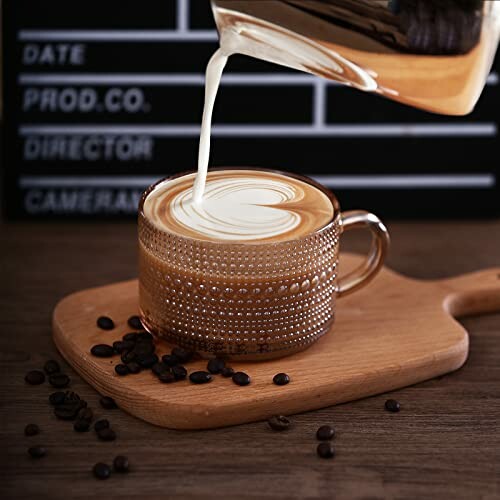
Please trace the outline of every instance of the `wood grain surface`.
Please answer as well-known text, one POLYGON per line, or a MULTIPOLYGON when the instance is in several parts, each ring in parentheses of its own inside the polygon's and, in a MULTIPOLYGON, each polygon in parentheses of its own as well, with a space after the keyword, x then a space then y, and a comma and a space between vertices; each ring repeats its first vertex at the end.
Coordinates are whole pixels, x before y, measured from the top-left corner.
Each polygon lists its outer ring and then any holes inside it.
MULTIPOLYGON (((99 392, 109 394, 127 412, 153 424, 176 429, 208 429, 263 420, 277 414, 290 415, 357 399, 420 382, 457 369, 466 361, 469 341, 466 331, 450 315, 450 308, 457 317, 471 310, 478 313, 491 311, 500 312, 500 267, 445 280, 416 280, 407 278, 385 267, 369 285, 338 302, 335 323, 328 334, 306 350, 284 358, 259 362, 229 361, 235 371, 243 371, 251 376, 252 384, 242 389, 227 379, 216 376, 211 384, 195 385, 186 380, 170 385, 160 384, 151 372, 146 371, 136 376, 120 377, 113 370, 121 359, 97 358, 90 354, 90 347, 96 344, 117 342, 129 329, 126 319, 138 311, 138 281, 132 280, 80 291, 66 297, 56 306, 53 316, 53 339, 59 351, 73 368, 99 392), (113 318, 116 328, 105 333, 96 326, 96 318, 103 315, 113 318), (272 383, 273 375, 286 372, 293 381, 285 387, 278 387, 272 383)), ((361 265, 364 256, 344 252, 340 260, 339 273, 341 277, 361 265)), ((207 360, 196 360, 188 364, 189 371, 206 370, 207 360)), ((159 341, 156 349, 159 356, 170 352, 171 346, 159 341)))
MULTIPOLYGON (((70 292, 136 277, 135 225, 129 223, 89 224, 18 223, 1 226, 0 260, 2 268, 0 359, 0 432, 2 447, 0 455, 0 498, 7 498, 158 498, 344 498, 375 499, 389 498, 500 499, 500 314, 490 314, 460 320, 470 334, 470 355, 464 367, 448 375, 393 392, 294 416, 292 429, 284 433, 274 433, 262 422, 208 431, 176 431, 153 426, 120 411, 99 409, 97 393, 65 364, 72 379, 72 388, 88 401, 98 415, 109 418, 119 437, 114 443, 98 442, 93 432, 76 434, 69 423, 56 420, 47 404, 50 386, 27 386, 23 377, 28 370, 41 367, 48 358, 60 359, 51 340, 51 312, 58 301, 70 292), (98 483, 89 471, 97 461, 110 462, 117 453, 129 455, 133 471, 98 483), (315 430, 325 422, 336 426, 336 456, 332 461, 316 458, 315 430), (28 446, 40 443, 47 447, 49 455, 35 462, 26 455, 28 446), (382 408, 388 396, 400 400, 402 411, 392 415, 382 408), (41 435, 27 439, 22 433, 26 423, 37 423, 42 429, 41 435)), ((468 222, 413 222, 388 224, 393 243, 388 265, 402 274, 421 279, 441 279, 500 265, 500 222, 472 221, 468 222)), ((364 252, 367 243, 361 234, 346 234, 344 248, 364 252)))

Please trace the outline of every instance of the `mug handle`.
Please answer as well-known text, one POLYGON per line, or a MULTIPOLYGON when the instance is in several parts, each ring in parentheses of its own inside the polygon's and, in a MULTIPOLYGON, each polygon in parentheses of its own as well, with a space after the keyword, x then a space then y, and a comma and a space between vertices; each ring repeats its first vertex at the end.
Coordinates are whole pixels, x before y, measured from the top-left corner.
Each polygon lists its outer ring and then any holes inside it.
POLYGON ((361 288, 374 278, 381 268, 387 254, 390 240, 388 230, 379 218, 373 214, 362 210, 342 212, 340 222, 342 232, 348 230, 357 228, 366 227, 372 232, 372 241, 370 250, 366 259, 362 264, 342 278, 338 279, 337 296, 341 297, 361 288))

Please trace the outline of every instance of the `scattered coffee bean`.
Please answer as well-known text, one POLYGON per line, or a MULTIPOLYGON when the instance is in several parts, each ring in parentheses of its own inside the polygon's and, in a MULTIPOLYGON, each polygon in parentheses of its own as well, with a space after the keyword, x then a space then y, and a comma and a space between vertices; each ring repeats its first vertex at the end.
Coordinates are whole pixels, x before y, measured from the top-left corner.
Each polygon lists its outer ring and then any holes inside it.
POLYGON ((112 330, 115 326, 113 321, 110 317, 102 316, 97 319, 97 326, 102 329, 105 330, 112 330))
POLYGON ((126 334, 122 337, 123 342, 124 341, 130 341, 135 343, 137 340, 138 334, 135 332, 131 332, 126 334))
MULTIPOLYGON (((82 401, 80 397, 76 392, 72 391, 66 391, 64 394, 66 403, 67 402, 76 401, 82 401)), ((85 404, 82 406, 87 406, 86 401, 85 404)))
POLYGON ((163 383, 171 383, 175 381, 176 380, 174 375, 170 372, 164 372, 159 375, 158 376, 158 380, 163 383))
POLYGON ((274 415, 276 416, 270 418, 267 422, 273 431, 285 431, 290 428, 291 423, 289 419, 282 415, 274 415))
POLYGON ((109 427, 100 430, 97 432, 98 438, 104 441, 113 441, 116 439, 116 435, 114 431, 110 428, 109 427))
POLYGON ((235 373, 233 368, 231 367, 225 366, 220 372, 223 377, 228 378, 233 376, 234 374, 235 373))
POLYGON ((30 384, 31 385, 39 385, 45 382, 45 375, 42 371, 38 370, 32 370, 26 374, 25 379, 26 383, 30 384))
POLYGON ((180 347, 174 347, 171 352, 171 355, 175 356, 181 364, 182 363, 186 363, 190 361, 193 357, 194 353, 191 351, 184 349, 180 347))
POLYGON ((176 381, 177 380, 182 380, 186 379, 187 375, 187 371, 185 367, 181 365, 177 365, 173 367, 172 367, 171 371, 176 381))
POLYGON ((93 418, 93 412, 91 408, 86 407, 80 409, 77 415, 77 419, 80 420, 88 421, 90 424, 90 422, 93 418))
POLYGON ((143 326, 139 316, 135 315, 129 318, 127 322, 128 324, 132 329, 139 330, 143 329, 143 326))
POLYGON ((48 360, 45 364, 44 366, 44 370, 47 375, 50 375, 55 373, 60 372, 60 367, 57 361, 53 360, 48 360))
POLYGON ((33 458, 41 458, 45 456, 46 456, 47 452, 46 448, 42 446, 33 446, 35 447, 30 447, 28 450, 29 455, 33 458))
POLYGON ((49 376, 49 383, 55 388, 63 388, 67 387, 70 383, 70 379, 69 376, 63 373, 56 373, 49 376))
POLYGON ((65 393, 61 391, 59 391, 52 393, 49 397, 49 403, 54 406, 64 403, 65 399, 65 393))
POLYGON ((240 386, 245 386, 250 384, 251 380, 250 376, 247 374, 243 372, 237 372, 233 375, 232 379, 234 383, 240 386))
POLYGON ((290 376, 285 373, 277 373, 273 378, 273 383, 279 386, 287 385, 290 381, 290 376))
POLYGON ((121 340, 113 342, 113 348, 116 353, 119 354, 129 351, 133 349, 135 345, 135 343, 131 341, 126 341, 121 340))
POLYGON ((64 420, 73 420, 77 418, 78 413, 82 407, 82 403, 78 402, 66 402, 59 405, 54 408, 54 413, 57 418, 64 420))
POLYGON ((317 453, 319 457, 324 458, 330 458, 334 457, 335 453, 335 451, 332 443, 331 443, 327 441, 320 443, 317 447, 317 453))
POLYGON ((127 364, 136 360, 137 356, 133 349, 130 351, 129 351, 122 353, 121 357, 121 361, 126 364, 127 364))
POLYGON ((119 455, 114 458, 113 463, 113 467, 115 471, 116 472, 125 473, 129 471, 129 461, 127 457, 119 455))
POLYGON ((153 338, 151 334, 145 331, 143 331, 138 333, 137 332, 137 337, 136 341, 142 341, 153 342, 153 338))
POLYGON ((24 432, 25 436, 33 436, 39 434, 40 430, 37 424, 29 424, 25 426, 24 432))
POLYGON ((172 367, 178 364, 179 364, 180 360, 175 355, 171 354, 166 354, 162 356, 162 361, 167 365, 170 367, 172 367))
POLYGON ((93 356, 104 358, 108 357, 112 357, 114 354, 114 350, 112 346, 105 344, 97 344, 92 347, 90 352, 93 356))
POLYGON ((152 353, 151 354, 147 354, 142 356, 137 356, 137 361, 140 366, 144 368, 150 368, 159 361, 159 359, 157 355, 152 353))
POLYGON ((77 419, 74 423, 73 427, 76 432, 86 432, 89 430, 90 426, 90 422, 87 420, 77 419))
POLYGON ((393 399, 390 399, 385 402, 385 409, 390 412, 399 412, 400 410, 400 403, 397 401, 393 399))
POLYGON ((133 361, 130 362, 125 365, 127 366, 130 373, 135 374, 139 373, 141 371, 141 367, 137 362, 133 361))
POLYGON ((163 373, 167 372, 170 370, 168 366, 164 363, 162 362, 158 362, 154 364, 151 369, 154 374, 158 376, 162 374, 163 373))
POLYGON ((332 427, 328 425, 323 425, 317 429, 316 435, 317 439, 321 441, 325 441, 333 439, 335 436, 335 429, 332 427))
POLYGON ((222 370, 225 366, 225 362, 223 359, 219 358, 213 358, 208 361, 207 368, 208 371, 213 374, 220 374, 222 370))
POLYGON ((116 409, 117 407, 116 403, 112 397, 108 396, 101 396, 100 400, 100 404, 102 408, 107 409, 116 409))
POLYGON ((129 370, 126 364, 119 364, 114 367, 116 374, 120 376, 124 376, 129 374, 129 370))
POLYGON ((210 373, 203 371, 196 371, 192 373, 189 376, 190 381, 195 384, 202 384, 210 382, 212 379, 212 377, 210 373))
POLYGON ((106 419, 102 419, 97 421, 96 421, 94 425, 94 430, 97 432, 110 427, 110 424, 108 420, 106 419))
POLYGON ((93 473, 95 477, 101 480, 107 479, 109 478, 111 473, 111 469, 110 466, 104 463, 96 463, 93 468, 93 473))
POLYGON ((137 342, 132 350, 135 354, 137 358, 146 356, 152 354, 154 354, 155 348, 155 347, 152 343, 148 342, 140 341, 142 342, 137 342))

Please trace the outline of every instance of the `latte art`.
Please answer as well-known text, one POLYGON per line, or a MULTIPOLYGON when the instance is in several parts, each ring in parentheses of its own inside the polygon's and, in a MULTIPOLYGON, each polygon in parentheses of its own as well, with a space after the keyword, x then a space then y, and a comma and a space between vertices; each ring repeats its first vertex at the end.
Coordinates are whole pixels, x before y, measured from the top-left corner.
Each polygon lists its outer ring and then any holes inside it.
POLYGON ((317 230, 330 222, 333 217, 333 206, 326 194, 313 186, 299 180, 276 173, 250 170, 211 171, 208 175, 202 203, 196 203, 193 199, 193 174, 171 180, 167 180, 157 186, 147 197, 144 204, 144 211, 147 218, 160 229, 203 240, 262 241, 280 241, 299 237, 317 230))

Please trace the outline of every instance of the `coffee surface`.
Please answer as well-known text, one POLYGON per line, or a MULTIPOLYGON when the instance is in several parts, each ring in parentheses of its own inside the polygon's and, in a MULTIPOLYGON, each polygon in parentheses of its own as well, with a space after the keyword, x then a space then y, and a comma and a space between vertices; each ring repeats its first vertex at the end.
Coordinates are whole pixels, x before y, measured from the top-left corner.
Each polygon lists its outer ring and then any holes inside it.
POLYGON ((327 195, 315 187, 300 180, 271 172, 251 170, 227 170, 208 172, 202 203, 193 202, 193 182, 195 173, 160 183, 146 198, 143 209, 146 218, 160 229, 196 239, 217 241, 226 240, 247 242, 254 241, 285 241, 309 234, 329 223, 334 215, 333 205, 327 195))

